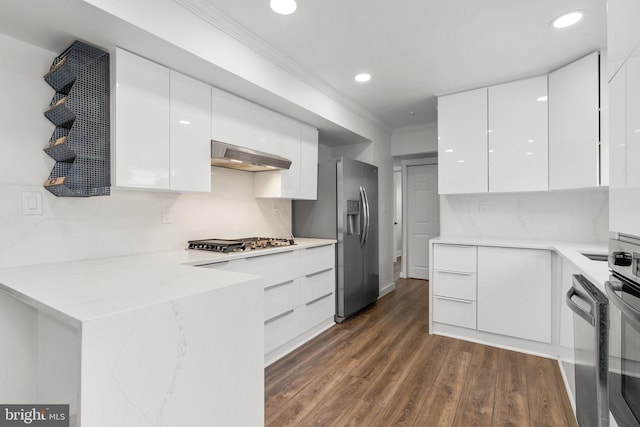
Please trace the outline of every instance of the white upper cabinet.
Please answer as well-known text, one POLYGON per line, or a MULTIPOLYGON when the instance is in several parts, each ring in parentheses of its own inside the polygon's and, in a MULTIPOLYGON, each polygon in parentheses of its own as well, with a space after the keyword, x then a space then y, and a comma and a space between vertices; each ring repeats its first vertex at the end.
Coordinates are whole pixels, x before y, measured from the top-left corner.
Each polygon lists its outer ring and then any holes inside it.
POLYGON ((209 86, 140 57, 117 48, 115 54, 115 128, 113 146, 114 168, 113 184, 118 187, 179 191, 210 191, 210 91, 209 86))
POLYGON ((611 79, 630 55, 633 50, 640 42, 640 25, 638 25, 637 17, 640 16, 640 2, 637 0, 607 0, 607 38, 609 62, 608 73, 608 78, 611 79))
POLYGON ((489 131, 489 192, 540 191, 548 189, 548 141, 547 112, 547 76, 535 78, 489 87, 488 91, 489 131))
POLYGON ((211 103, 212 103, 211 134, 214 140, 284 157, 293 162, 288 170, 253 172, 254 186, 254 196, 258 198, 317 199, 318 130, 273 111, 213 87, 211 103))
POLYGON ((599 53, 595 52, 550 74, 549 79, 549 186, 550 190, 590 187, 596 187, 599 183, 599 141, 600 137, 599 114, 599 53))
POLYGON ((445 96, 438 98, 438 154, 439 159, 438 176, 438 194, 483 193, 488 192, 487 113, 487 88, 482 88, 474 90, 445 96))
POLYGON ((610 221, 609 227, 611 231, 640 236, 640 225, 637 220, 637 214, 640 210, 640 170, 637 166, 640 162, 640 45, 621 67, 609 84, 610 96, 610 145, 611 149, 610 168, 611 177, 609 193, 610 221))
POLYGON ((170 178, 170 70, 157 64, 117 48, 114 56, 115 62, 115 139, 113 145, 114 169, 115 175, 113 180, 114 186, 156 189, 168 189, 170 178))
POLYGON ((199 81, 172 71, 171 76, 171 90, 170 159, 170 189, 178 191, 196 191, 211 192, 210 139, 210 116, 211 94, 209 86, 199 81))
POLYGON ((211 139, 226 143, 251 148, 247 145, 253 140, 253 136, 255 132, 254 128, 246 125, 247 119, 251 114, 251 103, 243 99, 216 88, 211 87, 211 139))
POLYGON ((317 183, 318 175, 317 171, 318 157, 318 131, 316 128, 303 124, 301 125, 300 153, 300 157, 305 166, 300 169, 300 188, 299 199, 313 200, 317 199, 317 183))

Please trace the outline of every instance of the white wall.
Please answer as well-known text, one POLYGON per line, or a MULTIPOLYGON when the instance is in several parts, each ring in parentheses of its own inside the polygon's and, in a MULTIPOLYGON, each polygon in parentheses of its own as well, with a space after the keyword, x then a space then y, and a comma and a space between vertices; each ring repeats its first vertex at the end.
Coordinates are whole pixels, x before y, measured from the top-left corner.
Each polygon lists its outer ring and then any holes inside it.
POLYGON ((441 235, 449 237, 459 236, 483 238, 498 238, 567 241, 582 242, 608 242, 608 189, 511 194, 459 195, 441 196, 441 235))
POLYGON ((3 140, 4 155, 0 157, 0 267, 129 254, 183 249, 189 239, 217 237, 229 238, 253 235, 286 236, 290 233, 291 201, 261 200, 253 198, 253 179, 250 173, 216 168, 212 169, 212 193, 201 194, 156 193, 112 190, 112 196, 87 198, 57 198, 41 187, 55 162, 42 151, 54 128, 42 114, 54 93, 42 78, 56 54, 4 36, 0 36, 0 55, 4 59, 0 70, 0 89, 5 100, 13 100, 0 104, 0 134, 3 140), (44 211, 42 215, 22 216, 22 194, 25 190, 42 192, 44 211), (161 212, 163 208, 171 208, 172 224, 161 224, 161 212), (284 221, 271 209, 274 203, 282 214, 284 221))
POLYGON ((437 124, 433 123, 428 125, 416 127, 410 127, 394 130, 391 136, 391 153, 393 157, 426 153, 437 152, 437 124))

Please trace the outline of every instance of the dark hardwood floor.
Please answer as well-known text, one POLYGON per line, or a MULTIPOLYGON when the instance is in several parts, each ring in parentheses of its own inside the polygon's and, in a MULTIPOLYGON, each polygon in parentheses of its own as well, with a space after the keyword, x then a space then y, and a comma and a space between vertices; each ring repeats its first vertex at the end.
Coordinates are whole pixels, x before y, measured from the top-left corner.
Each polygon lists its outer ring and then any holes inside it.
POLYGON ((576 426, 570 405, 556 361, 439 336, 428 334, 428 281, 401 279, 397 284, 397 289, 357 316, 327 331, 265 369, 265 425, 274 427, 289 426, 492 426, 576 426))

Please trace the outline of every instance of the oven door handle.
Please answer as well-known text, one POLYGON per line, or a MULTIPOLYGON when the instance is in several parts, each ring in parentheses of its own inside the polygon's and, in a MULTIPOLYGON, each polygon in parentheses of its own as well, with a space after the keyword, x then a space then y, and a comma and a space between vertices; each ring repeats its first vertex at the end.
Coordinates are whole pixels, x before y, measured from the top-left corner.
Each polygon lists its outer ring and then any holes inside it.
POLYGON ((589 313, 585 311, 572 300, 574 296, 583 301, 587 303, 592 307, 593 307, 590 301, 586 301, 585 299, 581 298, 579 294, 576 292, 574 287, 571 287, 566 295, 566 302, 569 308, 575 313, 588 322, 591 326, 595 326, 595 319, 592 313, 589 313))
POLYGON ((624 292, 623 289, 622 283, 618 282, 614 285, 610 280, 605 283, 605 289, 609 298, 618 309, 634 324, 635 328, 640 330, 640 312, 631 305, 615 293, 618 292, 624 292))

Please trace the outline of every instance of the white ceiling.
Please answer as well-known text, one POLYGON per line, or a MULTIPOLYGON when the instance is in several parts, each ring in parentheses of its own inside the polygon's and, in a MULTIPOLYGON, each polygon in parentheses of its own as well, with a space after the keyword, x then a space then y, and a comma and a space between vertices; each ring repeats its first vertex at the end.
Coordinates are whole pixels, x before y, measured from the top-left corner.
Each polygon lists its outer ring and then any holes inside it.
MULTIPOLYGON (((299 70, 326 84, 373 114, 393 129, 436 122, 435 96, 490 84, 543 74, 606 45, 606 1, 600 0, 298 0, 298 10, 290 16, 279 16, 269 9, 269 0, 192 0, 207 2, 225 16, 235 32, 239 31, 263 41, 277 54, 292 62, 299 70), (551 20, 561 14, 576 9, 584 10, 586 16, 577 26, 563 30, 554 30, 549 25, 551 20), (374 77, 367 85, 353 82, 353 75, 364 71, 371 73, 374 77)), ((175 0, 179 3, 191 0, 175 0)))

